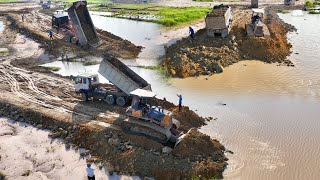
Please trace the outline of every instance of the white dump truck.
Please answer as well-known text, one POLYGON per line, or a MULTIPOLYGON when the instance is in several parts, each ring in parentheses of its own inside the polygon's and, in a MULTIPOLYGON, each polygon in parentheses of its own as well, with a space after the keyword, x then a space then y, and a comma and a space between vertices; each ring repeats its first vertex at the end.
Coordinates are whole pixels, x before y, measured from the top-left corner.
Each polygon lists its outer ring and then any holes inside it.
POLYGON ((231 8, 230 6, 221 4, 222 5, 214 6, 213 10, 209 13, 207 15, 205 19, 207 34, 208 36, 213 37, 215 37, 220 36, 224 38, 229 35, 228 34, 230 30, 232 21, 232 17, 231 8))
POLYGON ((180 125, 179 121, 172 118, 172 113, 159 107, 151 106, 147 103, 148 98, 153 98, 156 94, 152 92, 150 84, 115 57, 109 56, 105 56, 99 67, 99 73, 114 85, 100 84, 98 74, 88 73, 79 74, 75 79, 75 89, 77 93, 81 93, 83 101, 87 101, 92 98, 95 99, 104 100, 107 104, 111 105, 115 104, 119 106, 124 106, 128 105, 126 113, 129 117, 121 122, 122 128, 127 132, 146 136, 162 143, 166 143, 169 142, 174 144, 178 141, 178 137, 180 133, 177 129, 180 125))

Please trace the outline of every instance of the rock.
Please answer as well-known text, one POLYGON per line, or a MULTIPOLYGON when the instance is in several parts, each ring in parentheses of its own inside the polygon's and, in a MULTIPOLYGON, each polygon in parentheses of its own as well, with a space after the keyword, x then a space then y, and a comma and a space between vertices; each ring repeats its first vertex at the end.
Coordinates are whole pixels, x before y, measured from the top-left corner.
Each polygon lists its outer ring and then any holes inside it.
POLYGON ((69 150, 71 146, 68 142, 66 145, 65 143, 65 147, 68 151, 69 150))
POLYGON ((134 149, 133 148, 133 146, 131 145, 127 145, 124 147, 128 150, 134 149))
POLYGON ((36 127, 39 129, 43 128, 42 127, 42 124, 38 124, 36 127))
POLYGON ((109 161, 108 163, 107 161, 106 166, 109 172, 109 175, 113 175, 115 169, 114 165, 112 165, 109 161))
POLYGON ((173 149, 169 147, 165 146, 167 147, 165 147, 162 149, 162 153, 166 154, 170 154, 171 153, 173 149))
POLYGON ((120 140, 117 138, 112 138, 108 139, 108 144, 112 146, 119 146, 120 144, 120 140))

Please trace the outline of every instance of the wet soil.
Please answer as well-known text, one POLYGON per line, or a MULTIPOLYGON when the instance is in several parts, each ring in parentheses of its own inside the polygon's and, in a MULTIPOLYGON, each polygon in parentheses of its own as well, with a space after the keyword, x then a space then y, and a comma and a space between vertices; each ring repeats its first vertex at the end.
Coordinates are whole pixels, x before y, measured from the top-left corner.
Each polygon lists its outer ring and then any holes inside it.
POLYGON ((294 31, 295 28, 283 22, 276 13, 279 9, 300 9, 302 6, 295 6, 291 7, 285 6, 269 6, 265 8, 265 12, 264 22, 270 30, 271 35, 269 38, 265 37, 258 38, 246 37, 245 24, 250 22, 251 10, 248 6, 232 6, 233 18, 232 27, 228 37, 224 39, 220 37, 208 37, 205 29, 200 30, 195 34, 195 38, 193 41, 190 37, 185 38, 166 48, 166 54, 162 63, 162 65, 167 69, 168 73, 175 77, 185 78, 190 76, 209 75, 223 72, 223 68, 243 60, 259 60, 268 63, 276 63, 280 65, 295 66, 287 57, 290 53, 291 44, 288 41, 286 35, 289 31, 294 31))

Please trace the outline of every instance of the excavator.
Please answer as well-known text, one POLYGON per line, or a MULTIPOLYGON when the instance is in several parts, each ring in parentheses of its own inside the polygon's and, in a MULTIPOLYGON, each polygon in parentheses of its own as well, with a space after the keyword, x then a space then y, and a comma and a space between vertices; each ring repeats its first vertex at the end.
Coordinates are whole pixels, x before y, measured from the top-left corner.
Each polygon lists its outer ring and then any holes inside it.
POLYGON ((248 37, 269 37, 270 35, 269 29, 268 28, 263 22, 264 10, 262 9, 252 9, 251 23, 245 25, 246 33, 248 37))

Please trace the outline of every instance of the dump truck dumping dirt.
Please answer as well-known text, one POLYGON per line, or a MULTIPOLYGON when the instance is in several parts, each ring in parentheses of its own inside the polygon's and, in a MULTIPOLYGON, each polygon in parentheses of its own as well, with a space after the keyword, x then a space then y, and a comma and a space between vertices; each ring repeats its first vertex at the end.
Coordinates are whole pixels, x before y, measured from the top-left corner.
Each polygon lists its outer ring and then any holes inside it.
POLYGON ((212 38, 207 36, 205 29, 199 30, 195 35, 196 38, 191 43, 189 38, 185 38, 166 48, 166 54, 162 63, 162 64, 172 76, 183 78, 192 76, 207 75, 223 72, 223 68, 242 60, 258 60, 269 63, 277 63, 281 65, 294 66, 293 63, 286 58, 290 53, 291 46, 286 37, 287 32, 295 30, 293 27, 285 23, 277 16, 276 12, 278 8, 277 6, 266 8, 264 22, 268 27, 270 31, 270 38, 253 38, 247 37, 245 29, 245 24, 249 22, 251 15, 251 10, 243 6, 232 6, 233 10, 233 22, 231 30, 228 37, 224 39, 220 38, 212 38))

